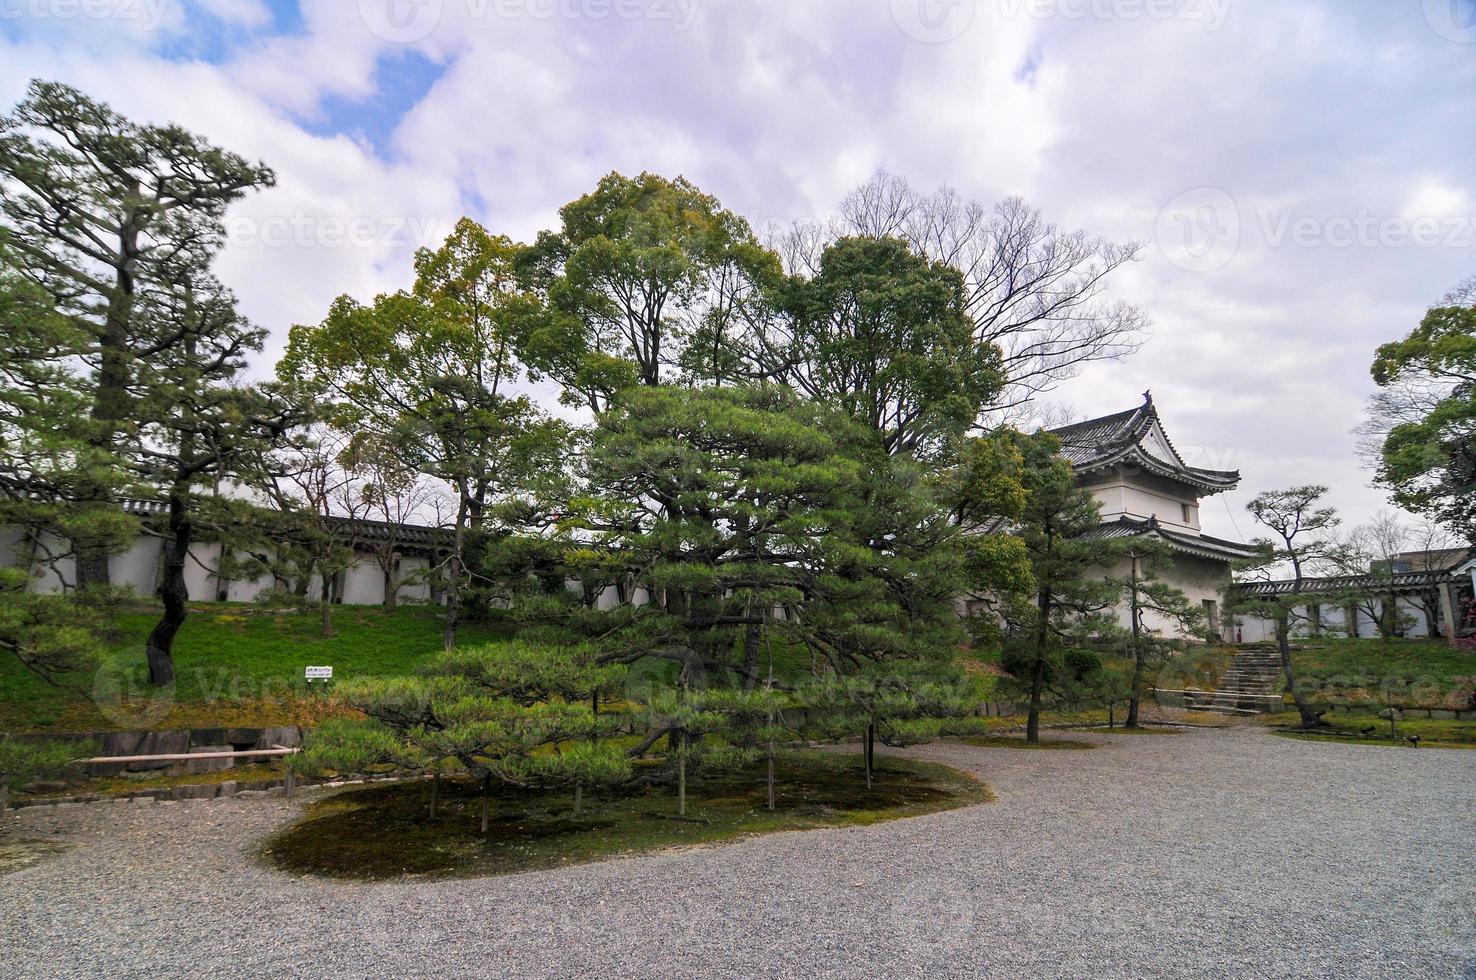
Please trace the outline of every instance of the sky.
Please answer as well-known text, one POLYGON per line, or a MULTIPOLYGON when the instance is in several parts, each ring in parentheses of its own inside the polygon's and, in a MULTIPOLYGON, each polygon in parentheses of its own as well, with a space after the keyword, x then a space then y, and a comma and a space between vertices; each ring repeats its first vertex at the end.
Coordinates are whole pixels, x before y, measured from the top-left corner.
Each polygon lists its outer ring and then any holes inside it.
POLYGON ((278 171, 278 186, 234 205, 219 273, 272 338, 257 368, 267 374, 293 323, 318 323, 336 295, 371 296, 408 285, 414 248, 438 243, 463 214, 522 241, 557 223, 557 209, 612 171, 684 175, 762 230, 829 215, 845 193, 881 167, 926 190, 945 185, 985 202, 1020 195, 1061 227, 1144 245, 1140 260, 1115 276, 1110 295, 1142 306, 1154 322, 1144 347, 1123 362, 1094 365, 1051 395, 1078 418, 1131 407, 1150 388, 1172 439, 1193 464, 1242 471, 1242 489, 1203 505, 1206 532, 1244 540, 1255 533, 1244 504, 1261 489, 1322 482, 1350 526, 1389 506, 1354 448, 1375 347, 1412 330, 1426 309, 1476 268, 1476 0, 77 0, 0 0, 0 106, 14 105, 33 76, 70 83, 137 120, 177 122, 278 171))

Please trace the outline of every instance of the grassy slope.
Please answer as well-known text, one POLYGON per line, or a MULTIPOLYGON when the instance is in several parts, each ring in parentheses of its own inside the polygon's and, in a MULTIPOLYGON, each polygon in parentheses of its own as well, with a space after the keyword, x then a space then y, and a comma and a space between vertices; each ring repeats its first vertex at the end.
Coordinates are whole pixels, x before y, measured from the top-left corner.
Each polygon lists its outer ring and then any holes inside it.
MULTIPOLYGON (((302 670, 309 665, 332 665, 338 677, 405 673, 441 648, 441 620, 436 609, 408 606, 391 615, 376 607, 340 607, 333 610, 334 637, 322 638, 317 614, 266 610, 251 605, 211 604, 193 607, 175 643, 177 680, 168 713, 146 727, 195 727, 274 724, 310 720, 325 711, 320 699, 306 697, 302 670)), ((67 677, 59 690, 20 668, 12 658, 0 658, 0 731, 68 731, 131 728, 129 711, 114 720, 90 702, 94 691, 116 690, 148 696, 143 647, 158 614, 148 608, 122 614, 105 673, 67 677)), ((465 625, 459 633, 462 643, 485 642, 506 634, 502 629, 465 625)))
POLYGON ((1472 681, 1476 671, 1476 654, 1451 648, 1441 641, 1423 640, 1332 639, 1334 638, 1302 640, 1293 655, 1294 666, 1303 677, 1316 678, 1326 693, 1321 700, 1344 701, 1368 700, 1378 702, 1380 689, 1387 688, 1396 703, 1429 708, 1462 708, 1471 706, 1472 681))

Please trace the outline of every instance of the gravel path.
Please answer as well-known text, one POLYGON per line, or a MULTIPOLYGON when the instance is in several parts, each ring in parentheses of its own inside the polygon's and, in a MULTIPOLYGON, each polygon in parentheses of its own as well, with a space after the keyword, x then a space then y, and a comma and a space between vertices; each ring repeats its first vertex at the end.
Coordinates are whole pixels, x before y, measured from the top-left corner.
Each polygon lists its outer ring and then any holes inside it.
POLYGON ((363 976, 756 977, 1405 977, 1476 978, 1476 751, 1404 750, 1289 741, 1253 729, 1102 739, 1104 748, 1087 752, 1027 752, 939 743, 913 753, 975 771, 1000 794, 997 803, 872 827, 796 833, 511 877, 434 883, 338 884, 281 875, 252 857, 262 835, 291 818, 295 805, 275 800, 226 800, 168 805, 110 804, 22 811, 0 834, 0 846, 23 838, 71 845, 0 877, 0 973, 7 977, 363 976))

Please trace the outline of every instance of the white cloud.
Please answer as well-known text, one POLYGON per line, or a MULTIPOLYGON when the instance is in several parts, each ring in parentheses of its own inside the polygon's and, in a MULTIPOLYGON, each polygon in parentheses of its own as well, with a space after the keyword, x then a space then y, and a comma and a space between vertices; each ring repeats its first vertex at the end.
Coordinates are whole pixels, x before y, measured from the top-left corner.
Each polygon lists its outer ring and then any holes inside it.
POLYGON ((272 15, 264 0, 195 0, 207 11, 219 19, 231 24, 247 27, 260 27, 271 23, 272 15))
MULTIPOLYGON (((1337 502, 1357 521, 1384 504, 1351 454, 1373 346, 1406 332, 1449 286, 1476 271, 1476 249, 1378 244, 1343 248, 1267 235, 1282 220, 1304 219, 1316 231, 1364 212, 1377 217, 1471 213, 1476 184, 1470 165, 1476 138, 1452 121, 1471 115, 1472 50, 1434 32, 1414 5, 1233 4, 1222 19, 1005 15, 1017 5, 974 4, 971 19, 945 25, 943 44, 918 39, 928 21, 906 17, 908 0, 861 5, 845 0, 702 0, 686 31, 673 18, 592 16, 597 10, 676 11, 657 0, 528 4, 444 0, 413 9, 435 15, 393 40, 375 3, 304 0, 300 35, 241 40, 224 65, 170 62, 159 56, 161 31, 106 45, 41 26, 0 45, 0 98, 13 102, 30 75, 64 78, 140 117, 177 120, 279 169, 279 187, 241 204, 232 214, 248 231, 277 229, 284 245, 233 244, 221 266, 249 312, 281 342, 290 323, 317 320, 338 292, 365 296, 406 282, 413 231, 378 241, 371 232, 416 219, 443 233, 465 208, 496 230, 526 238, 555 221, 557 209, 611 170, 681 172, 759 225, 823 213, 877 166, 989 200, 1019 192, 1063 225, 1150 243, 1143 260, 1120 277, 1115 293, 1145 305, 1156 323, 1149 346, 1123 364, 1095 366, 1059 395, 1082 412, 1117 410, 1152 386, 1176 442, 1243 469, 1247 489, 1205 512, 1210 529, 1233 535, 1250 492, 1296 482, 1334 482, 1337 502), (1243 237, 1224 267, 1199 274, 1174 265, 1152 243, 1161 209, 1183 190, 1216 187, 1235 202, 1243 237), (385 99, 382 64, 410 49, 444 67, 444 74, 400 120, 383 155, 349 137, 316 135, 329 118, 325 101, 373 114, 385 99)), ((210 0, 216 16, 249 28, 265 24, 260 3, 210 0)), ((1137 10, 1143 5, 1062 3, 1028 9, 1137 10)))

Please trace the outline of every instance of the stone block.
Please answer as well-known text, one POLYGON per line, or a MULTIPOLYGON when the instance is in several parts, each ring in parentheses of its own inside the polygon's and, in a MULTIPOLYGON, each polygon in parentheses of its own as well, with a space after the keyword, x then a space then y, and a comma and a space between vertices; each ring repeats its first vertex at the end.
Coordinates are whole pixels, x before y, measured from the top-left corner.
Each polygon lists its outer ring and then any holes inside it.
POLYGON ((231 728, 225 730, 222 741, 226 742, 243 749, 247 749, 256 747, 263 731, 258 728, 231 728))
POLYGON ((190 734, 190 745, 195 746, 211 746, 226 743, 231 741, 227 736, 226 729, 220 728, 193 729, 190 734))
POLYGON ((301 730, 296 726, 286 726, 282 727, 271 727, 262 729, 254 747, 260 749, 269 749, 279 746, 290 748, 298 747, 301 743, 301 730))
POLYGON ((213 798, 218 790, 215 785, 205 784, 203 785, 193 785, 177 786, 172 789, 172 798, 176 800, 200 800, 213 798))
POLYGON ((237 791, 238 785, 236 781, 226 781, 219 784, 216 795, 219 797, 231 797, 235 795, 237 791))
MULTIPOLYGON (((165 730, 146 733, 133 754, 141 755, 182 754, 189 750, 190 732, 182 730, 165 730)), ((127 769, 131 771, 157 770, 170 768, 173 764, 169 762, 135 762, 127 764, 127 769)))
POLYGON ((1445 720, 1455 720, 1458 713, 1452 710, 1435 709, 1431 709, 1428 714, 1432 719, 1445 720))
POLYGON ((108 733, 102 737, 100 756, 116 756, 137 754, 147 732, 120 732, 108 733))
MULTIPOLYGON (((185 763, 185 768, 188 773, 195 774, 225 770, 234 767, 235 760, 231 758, 209 758, 185 763)), ((191 754, 234 751, 230 745, 201 745, 193 747, 189 750, 191 754)))

